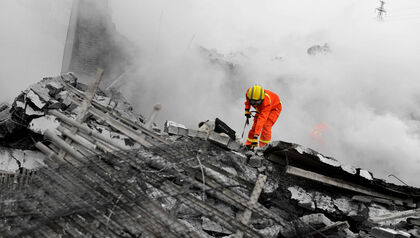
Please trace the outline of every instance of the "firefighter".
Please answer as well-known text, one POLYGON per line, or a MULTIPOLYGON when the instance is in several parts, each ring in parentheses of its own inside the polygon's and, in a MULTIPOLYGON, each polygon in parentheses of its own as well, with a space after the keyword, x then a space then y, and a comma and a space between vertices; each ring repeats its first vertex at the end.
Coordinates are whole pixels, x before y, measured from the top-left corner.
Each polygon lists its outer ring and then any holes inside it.
POLYGON ((278 96, 274 93, 266 89, 264 89, 259 85, 254 85, 248 89, 246 93, 245 110, 245 115, 248 120, 251 116, 250 110, 251 106, 255 108, 257 113, 254 117, 254 119, 252 127, 248 134, 248 138, 245 144, 246 147, 252 150, 256 147, 258 147, 258 141, 260 147, 262 147, 270 142, 271 138, 271 129, 277 120, 279 116, 282 109, 282 104, 278 96))

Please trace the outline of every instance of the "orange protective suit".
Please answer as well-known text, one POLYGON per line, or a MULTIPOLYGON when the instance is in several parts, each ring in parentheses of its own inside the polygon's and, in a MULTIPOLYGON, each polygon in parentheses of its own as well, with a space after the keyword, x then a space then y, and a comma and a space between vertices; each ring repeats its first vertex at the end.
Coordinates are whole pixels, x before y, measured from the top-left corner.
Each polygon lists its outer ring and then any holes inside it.
MULTIPOLYGON (((264 88, 265 96, 263 102, 257 106, 251 105, 256 109, 257 113, 254 118, 253 126, 252 127, 248 134, 248 138, 244 145, 251 145, 252 142, 255 135, 259 135, 259 146, 261 147, 271 142, 271 129, 277 120, 279 116, 282 109, 282 104, 279 96, 272 92, 264 88)), ((249 110, 251 106, 247 97, 246 96, 245 106, 245 110, 249 110)))

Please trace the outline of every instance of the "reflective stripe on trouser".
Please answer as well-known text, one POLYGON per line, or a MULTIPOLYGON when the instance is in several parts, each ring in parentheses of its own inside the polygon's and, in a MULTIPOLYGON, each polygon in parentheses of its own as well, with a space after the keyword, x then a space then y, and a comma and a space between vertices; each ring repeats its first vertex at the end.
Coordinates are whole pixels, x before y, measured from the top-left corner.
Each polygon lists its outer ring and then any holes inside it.
MULTIPOLYGON (((262 147, 267 144, 271 142, 271 129, 277 120, 280 114, 280 110, 274 110, 272 111, 271 111, 264 125, 263 126, 259 142, 259 146, 262 147)), ((253 125, 251 129, 248 134, 248 138, 246 142, 245 141, 245 145, 251 145, 252 140, 253 142, 253 137, 255 133, 255 128, 258 117, 254 117, 254 120, 253 125)))
POLYGON ((245 145, 251 145, 253 141, 258 142, 258 139, 248 138, 246 142, 245 141, 245 145))

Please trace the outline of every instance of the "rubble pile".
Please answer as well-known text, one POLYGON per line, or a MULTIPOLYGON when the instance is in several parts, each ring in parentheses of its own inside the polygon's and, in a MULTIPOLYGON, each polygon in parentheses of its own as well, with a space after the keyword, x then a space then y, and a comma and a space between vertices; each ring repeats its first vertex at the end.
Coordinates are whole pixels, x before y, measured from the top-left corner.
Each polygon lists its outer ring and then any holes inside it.
POLYGON ((88 236, 111 237, 420 237, 420 189, 389 184, 375 178, 366 170, 342 165, 336 160, 299 145, 280 141, 274 142, 255 152, 245 151, 241 144, 229 136, 207 128, 190 128, 168 120, 161 132, 153 123, 153 115, 146 120, 134 111, 126 100, 82 84, 70 73, 58 77, 46 78, 21 93, 11 105, 3 104, 0 108, 0 190, 0 234, 5 237, 84 237, 88 236))

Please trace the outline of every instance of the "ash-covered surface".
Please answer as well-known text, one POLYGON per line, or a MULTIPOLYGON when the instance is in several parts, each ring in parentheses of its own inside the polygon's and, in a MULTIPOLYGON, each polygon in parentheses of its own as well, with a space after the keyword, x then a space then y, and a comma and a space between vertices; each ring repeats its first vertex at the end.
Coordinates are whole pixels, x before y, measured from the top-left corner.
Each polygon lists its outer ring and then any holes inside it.
POLYGON ((0 235, 5 237, 242 237, 297 237, 398 237, 416 237, 419 232, 419 189, 389 184, 374 178, 371 173, 365 170, 342 165, 336 160, 299 145, 278 141, 255 153, 245 152, 237 141, 216 132, 190 129, 173 122, 166 123, 165 132, 145 128, 145 119, 133 111, 129 103, 122 98, 111 97, 105 92, 97 92, 87 113, 79 123, 81 127, 77 130, 72 123, 78 119, 88 86, 79 83, 73 74, 64 74, 58 77, 47 78, 23 91, 10 106, 6 104, 1 107, 0 130, 1 151, 0 156, 0 212, 0 235), (251 196, 257 189, 256 182, 263 176, 267 176, 260 194, 251 196), (62 145, 50 137, 53 133, 75 151, 63 151, 62 145), (48 149, 48 153, 36 150, 34 142, 42 143, 48 149), (65 134, 67 130, 78 136, 75 141, 65 134), (251 203, 256 195, 258 203, 251 203), (303 170, 306 174, 292 173, 303 170), (390 215, 401 214, 398 218, 390 215), (249 219, 244 218, 250 213, 249 219))

